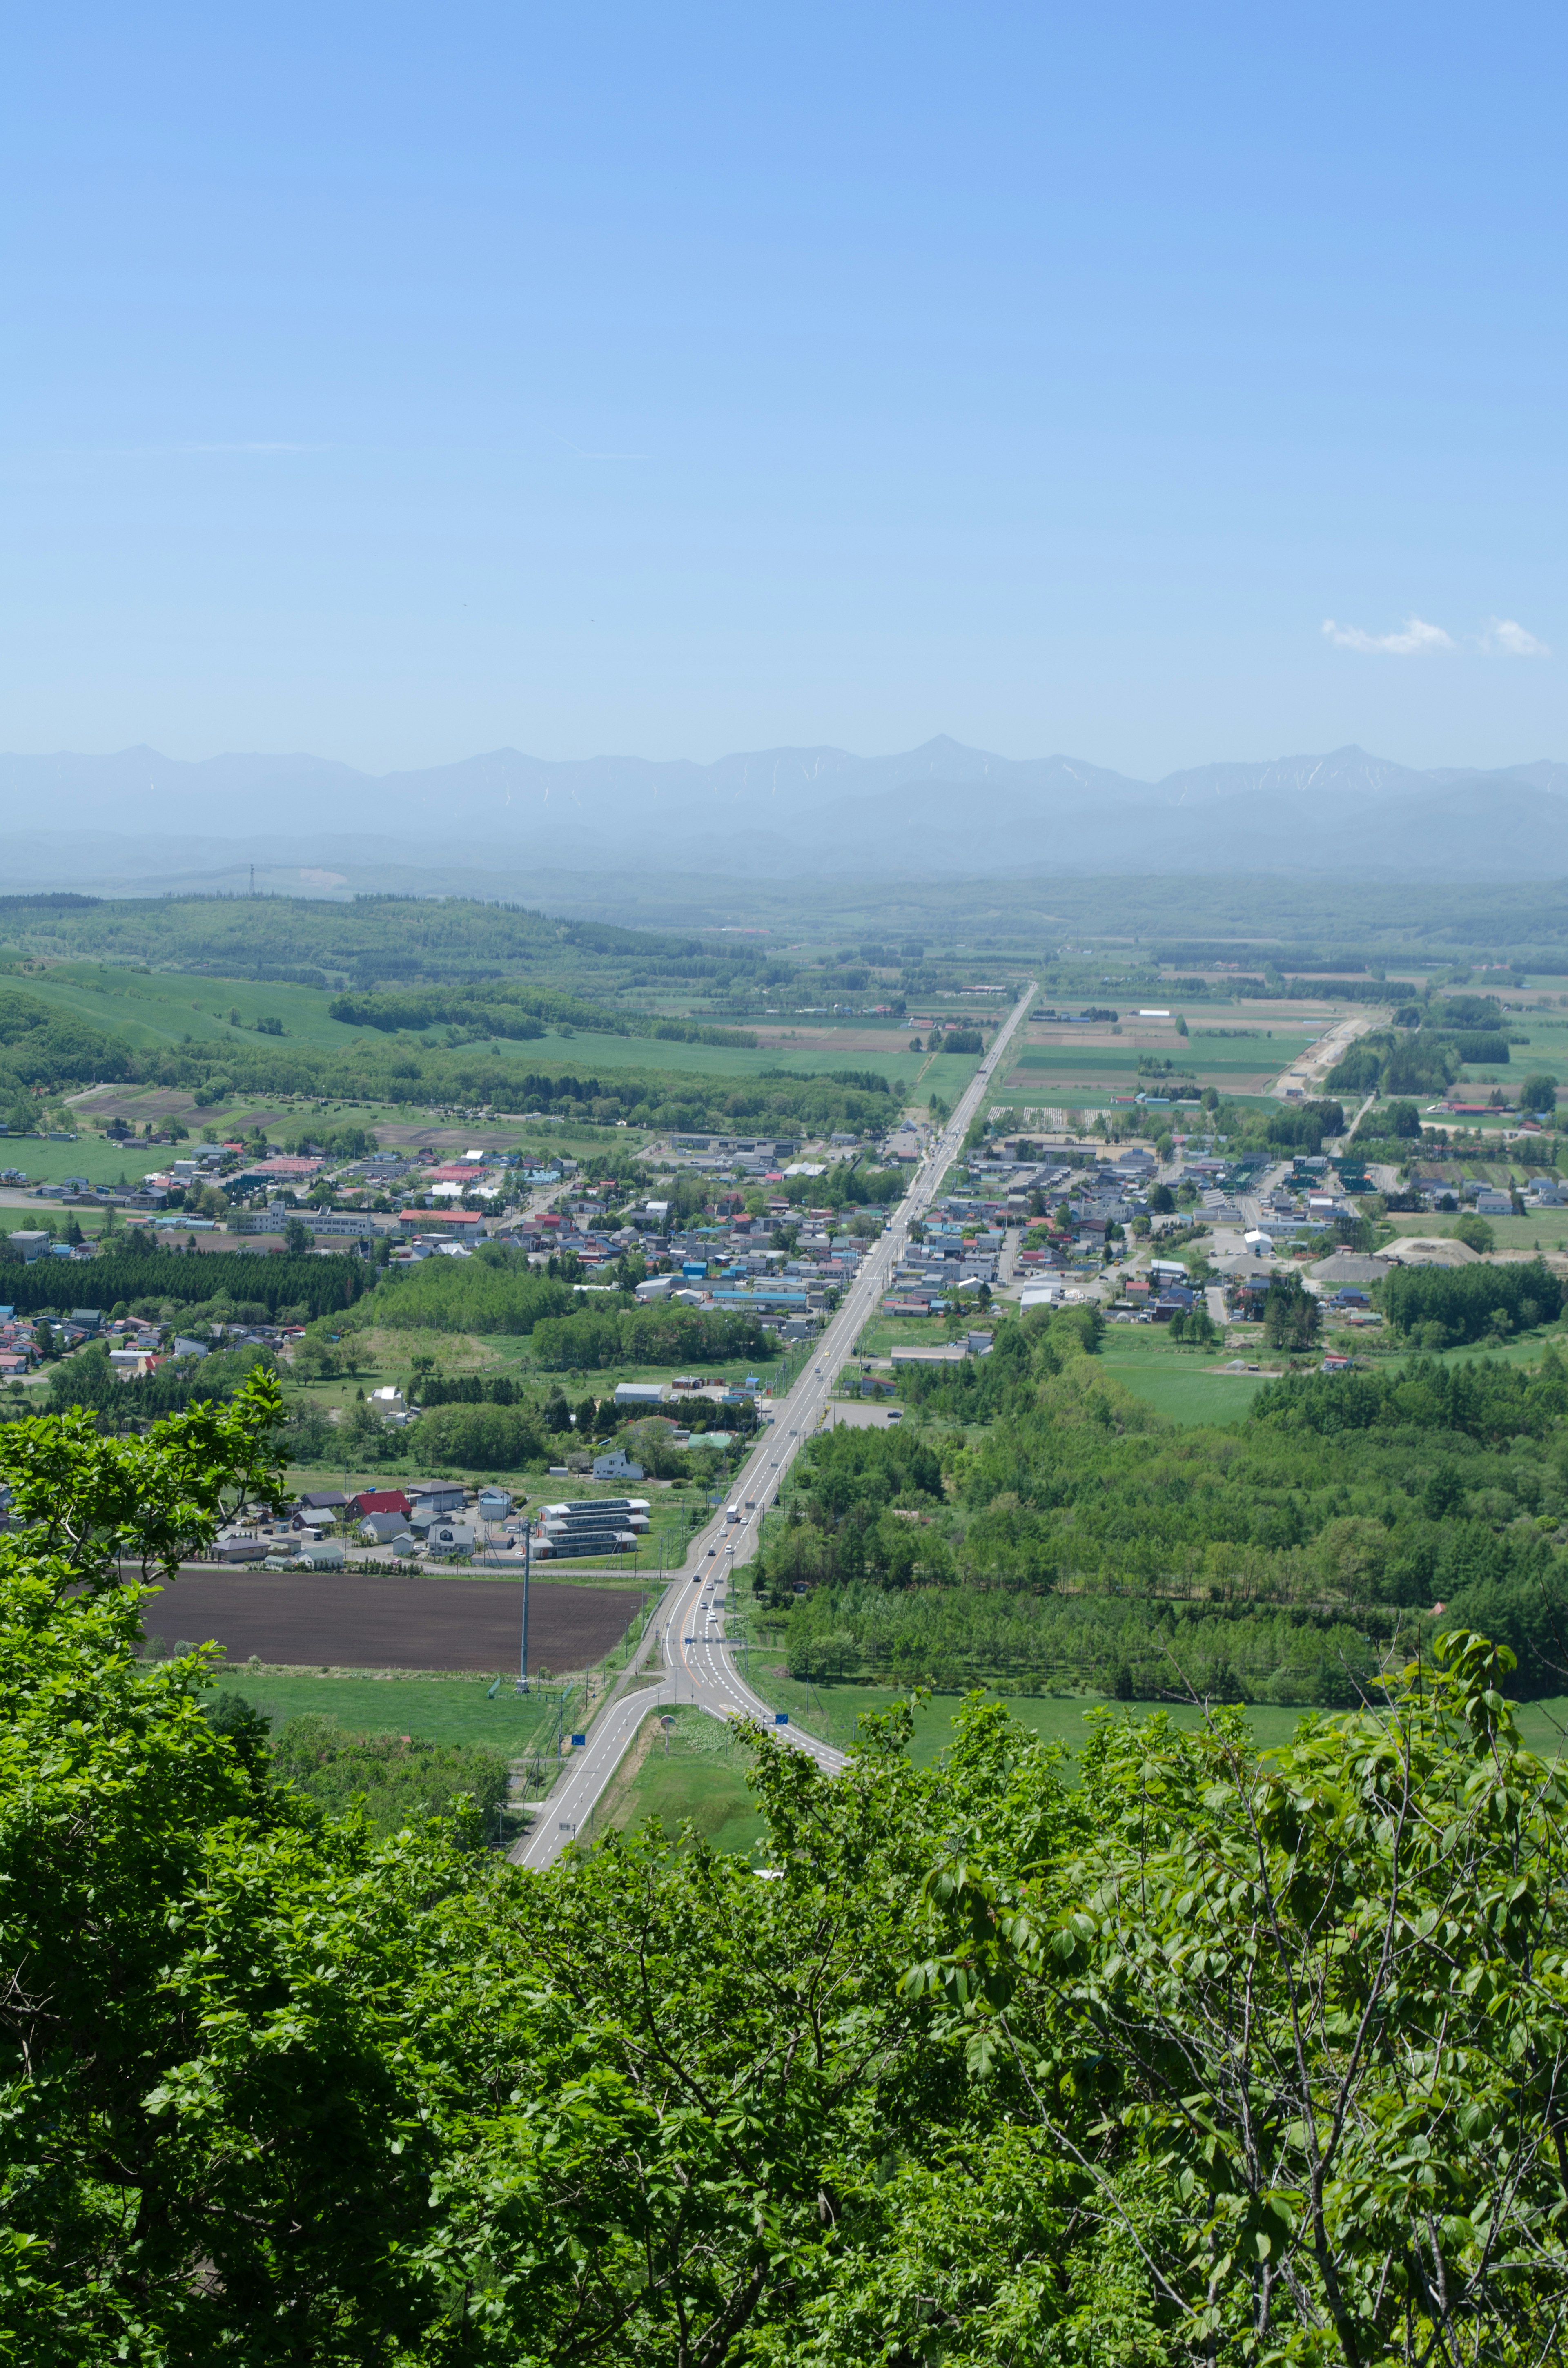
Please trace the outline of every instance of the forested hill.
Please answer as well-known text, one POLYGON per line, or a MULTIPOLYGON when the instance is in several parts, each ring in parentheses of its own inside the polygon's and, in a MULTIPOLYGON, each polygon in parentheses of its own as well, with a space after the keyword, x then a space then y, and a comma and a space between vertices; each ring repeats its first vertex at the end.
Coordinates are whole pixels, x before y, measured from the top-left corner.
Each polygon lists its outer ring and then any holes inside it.
POLYGON ((0 898, 0 937, 28 953, 137 962, 218 976, 286 980, 320 986, 361 987, 383 983, 483 980, 531 973, 564 987, 619 983, 631 965, 650 982, 665 976, 681 981, 749 979, 768 966, 767 955, 750 945, 723 945, 696 935, 561 921, 517 905, 444 898, 361 896, 344 904, 309 898, 217 896, 109 900, 38 894, 0 898))

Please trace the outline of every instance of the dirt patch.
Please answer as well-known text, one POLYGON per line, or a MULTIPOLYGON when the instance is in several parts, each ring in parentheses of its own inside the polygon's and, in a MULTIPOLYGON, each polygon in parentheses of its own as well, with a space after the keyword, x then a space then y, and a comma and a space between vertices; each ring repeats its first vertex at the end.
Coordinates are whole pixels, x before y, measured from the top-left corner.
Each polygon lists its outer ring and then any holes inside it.
POLYGON ((180 1089, 108 1087, 68 1097, 70 1106, 82 1116, 99 1122, 117 1116, 136 1123, 175 1116, 196 1128, 210 1124, 220 1128, 242 1121, 247 1132, 254 1125, 264 1127, 302 1124, 308 1115, 296 1109, 256 1107, 242 1094, 230 1095, 224 1104, 214 1108, 199 1108, 191 1092, 180 1089))
MULTIPOLYGON (((143 1631, 174 1641, 215 1641, 225 1648, 231 1665, 251 1657, 285 1664, 495 1671, 517 1667, 523 1588, 506 1581, 442 1580, 342 1574, 188 1573, 147 1602, 143 1631)), ((529 1670, 570 1671, 588 1667, 616 1645, 646 1597, 644 1591, 534 1583, 530 1587, 529 1670)))
POLYGON ((138 1121, 176 1115, 186 1121, 195 1110, 194 1096, 187 1090, 108 1087, 69 1097, 71 1108, 97 1121, 117 1116, 138 1121))
MULTIPOLYGON (((790 1029, 751 1026, 760 1048, 817 1053, 872 1052, 886 1054, 903 1052, 915 1030, 912 1023, 905 1022, 896 1029, 790 1029)), ((976 1024, 971 1017, 966 1024, 976 1024)))
POLYGON ((1118 1034, 1112 1035, 1108 1025, 1078 1029, 1045 1026, 1014 1040, 1023 1047, 1023 1058, 1039 1052, 1051 1052, 1060 1049, 1155 1049, 1167 1053, 1184 1042, 1172 1021, 1142 1023, 1123 1022, 1118 1034))
POLYGON ((427 1148, 439 1151, 474 1147, 487 1149, 508 1149, 517 1147, 519 1125, 499 1126, 484 1123, 461 1127, 441 1126, 431 1121, 377 1123, 372 1130, 379 1143, 388 1148, 427 1148))

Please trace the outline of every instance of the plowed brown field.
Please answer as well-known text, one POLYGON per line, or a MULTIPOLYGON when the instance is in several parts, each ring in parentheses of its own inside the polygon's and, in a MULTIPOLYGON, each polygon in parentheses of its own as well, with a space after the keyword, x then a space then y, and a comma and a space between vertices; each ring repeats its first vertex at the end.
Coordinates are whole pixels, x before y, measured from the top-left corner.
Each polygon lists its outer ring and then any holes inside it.
MULTIPOLYGON (((233 1665, 253 1656, 271 1664, 498 1671, 517 1668, 519 1646, 522 1588, 506 1581, 443 1580, 345 1574, 188 1573, 147 1603, 143 1616, 145 1632, 173 1643, 217 1641, 233 1665)), ((614 1646, 646 1598, 634 1590, 535 1583, 530 1587, 529 1667, 558 1672, 584 1668, 614 1646)))

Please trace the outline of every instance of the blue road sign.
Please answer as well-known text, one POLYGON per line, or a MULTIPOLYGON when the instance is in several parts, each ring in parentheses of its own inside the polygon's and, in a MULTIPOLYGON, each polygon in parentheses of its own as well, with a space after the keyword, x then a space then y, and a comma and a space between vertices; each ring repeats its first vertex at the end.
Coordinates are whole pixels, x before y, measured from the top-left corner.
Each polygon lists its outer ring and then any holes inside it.
POLYGON ((569 1739, 574 1748, 579 1748, 585 1745, 586 1737, 585 1733, 574 1733, 569 1739))
POLYGON ((786 1726, 789 1723, 789 1713, 782 1712, 778 1712, 775 1715, 775 1726, 786 1726))

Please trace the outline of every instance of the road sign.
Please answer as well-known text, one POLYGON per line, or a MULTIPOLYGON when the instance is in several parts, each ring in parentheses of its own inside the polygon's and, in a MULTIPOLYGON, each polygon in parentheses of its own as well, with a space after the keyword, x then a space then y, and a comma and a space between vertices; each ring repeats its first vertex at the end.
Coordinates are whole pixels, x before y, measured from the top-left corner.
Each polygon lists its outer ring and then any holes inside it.
POLYGON ((789 1713, 785 1712, 778 1712, 775 1715, 775 1723, 777 1728, 788 1725, 789 1722, 789 1713))
POLYGON ((574 1748, 580 1748, 585 1745, 586 1737, 585 1733, 574 1733, 570 1738, 571 1743, 574 1748))

